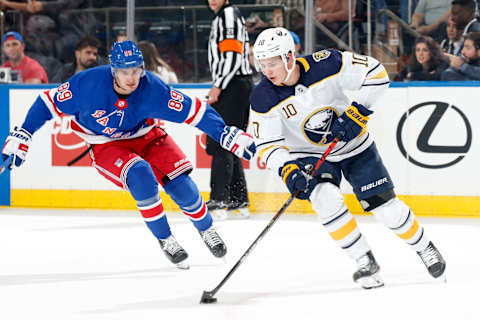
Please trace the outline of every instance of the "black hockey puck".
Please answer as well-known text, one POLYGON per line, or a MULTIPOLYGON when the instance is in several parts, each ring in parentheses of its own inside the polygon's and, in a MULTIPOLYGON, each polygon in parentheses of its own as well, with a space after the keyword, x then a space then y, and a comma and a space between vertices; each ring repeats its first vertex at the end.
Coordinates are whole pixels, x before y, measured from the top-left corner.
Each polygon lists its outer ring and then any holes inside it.
POLYGON ((212 292, 206 291, 204 291, 201 298, 200 303, 203 304, 210 304, 215 303, 217 302, 217 298, 213 297, 213 296, 212 292))

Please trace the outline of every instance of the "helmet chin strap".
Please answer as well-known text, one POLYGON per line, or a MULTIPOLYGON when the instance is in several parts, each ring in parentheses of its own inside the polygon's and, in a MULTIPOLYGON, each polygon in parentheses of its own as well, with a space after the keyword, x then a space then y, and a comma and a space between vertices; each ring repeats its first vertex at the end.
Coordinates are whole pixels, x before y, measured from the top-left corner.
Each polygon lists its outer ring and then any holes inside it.
POLYGON ((295 68, 295 58, 292 54, 292 57, 293 61, 292 68, 289 69, 288 66, 288 55, 286 59, 283 55, 282 58, 283 62, 286 70, 287 71, 287 75, 283 81, 281 82, 285 84, 289 79, 292 74, 292 73, 295 68))

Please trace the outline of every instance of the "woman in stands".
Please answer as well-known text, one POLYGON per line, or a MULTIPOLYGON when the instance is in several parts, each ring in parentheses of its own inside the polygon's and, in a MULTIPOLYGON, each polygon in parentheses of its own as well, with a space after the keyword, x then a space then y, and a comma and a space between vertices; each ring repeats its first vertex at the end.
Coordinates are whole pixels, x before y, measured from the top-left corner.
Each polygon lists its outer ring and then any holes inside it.
POLYGON ((138 46, 141 51, 143 55, 146 70, 148 70, 160 77, 161 80, 168 84, 178 83, 178 79, 173 69, 161 58, 157 49, 153 43, 148 41, 139 41, 138 46))
POLYGON ((417 38, 413 47, 407 66, 395 77, 394 81, 436 81, 440 80, 441 73, 448 67, 448 62, 441 50, 439 45, 431 38, 427 36, 417 38))

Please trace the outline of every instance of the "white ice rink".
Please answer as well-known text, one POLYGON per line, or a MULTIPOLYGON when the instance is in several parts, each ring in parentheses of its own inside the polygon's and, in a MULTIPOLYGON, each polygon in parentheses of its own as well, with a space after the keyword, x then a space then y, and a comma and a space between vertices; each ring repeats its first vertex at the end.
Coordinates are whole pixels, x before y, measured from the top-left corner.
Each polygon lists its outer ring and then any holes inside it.
POLYGON ((272 228, 219 292, 217 304, 207 305, 198 304, 203 290, 213 289, 267 224, 272 215, 256 215, 249 220, 216 223, 217 229, 228 245, 227 262, 212 257, 189 221, 175 212, 168 215, 173 233, 189 254, 191 269, 187 271, 176 270, 166 259, 157 242, 135 212, 76 211, 58 210, 27 210, 0 208, 0 320, 35 319, 61 320, 146 319, 156 320, 273 319, 301 320, 306 319, 425 320, 480 319, 479 293, 480 289, 480 220, 419 218, 447 261, 447 284, 431 279, 419 257, 391 232, 370 217, 357 217, 362 231, 366 235, 380 265, 386 286, 380 289, 364 290, 357 287, 350 278, 356 266, 336 246, 313 216, 284 215, 272 228))

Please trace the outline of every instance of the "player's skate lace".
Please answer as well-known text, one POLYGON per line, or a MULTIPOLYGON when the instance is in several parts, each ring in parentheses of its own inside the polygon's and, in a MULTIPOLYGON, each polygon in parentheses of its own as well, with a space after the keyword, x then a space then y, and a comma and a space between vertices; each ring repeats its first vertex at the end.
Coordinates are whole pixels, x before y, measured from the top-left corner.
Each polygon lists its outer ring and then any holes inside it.
POLYGON ((188 269, 188 265, 185 261, 188 257, 188 255, 184 249, 180 246, 174 237, 171 235, 166 239, 159 239, 159 243, 167 258, 178 267, 182 269, 188 269))
POLYGON ((223 257, 226 253, 226 247, 223 241, 217 233, 216 230, 212 227, 211 227, 204 231, 199 231, 202 238, 204 242, 210 250, 215 257, 223 257))
POLYGON ((446 264, 443 258, 440 253, 431 241, 428 245, 424 250, 417 252, 420 257, 427 268, 430 274, 435 278, 440 277, 444 272, 446 264))
POLYGON ((379 287, 384 285, 383 281, 379 275, 380 268, 376 262, 374 257, 371 251, 368 251, 365 255, 361 256, 357 261, 358 269, 353 275, 353 279, 356 283, 360 283, 363 288, 368 289, 379 287))

